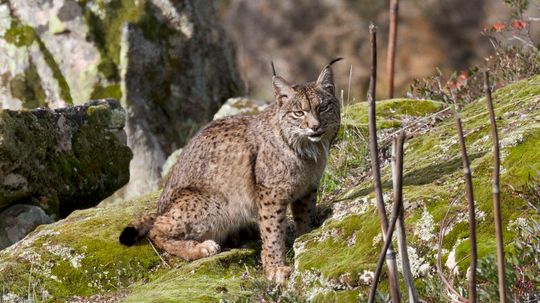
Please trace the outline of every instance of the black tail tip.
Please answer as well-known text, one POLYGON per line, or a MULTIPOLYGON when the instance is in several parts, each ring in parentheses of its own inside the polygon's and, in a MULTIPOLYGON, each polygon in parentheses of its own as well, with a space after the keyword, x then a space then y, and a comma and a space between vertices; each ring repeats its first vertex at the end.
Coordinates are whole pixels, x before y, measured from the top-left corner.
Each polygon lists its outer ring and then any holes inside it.
POLYGON ((138 232, 136 228, 129 226, 125 228, 124 229, 119 238, 120 243, 127 246, 132 246, 137 242, 138 236, 138 232))

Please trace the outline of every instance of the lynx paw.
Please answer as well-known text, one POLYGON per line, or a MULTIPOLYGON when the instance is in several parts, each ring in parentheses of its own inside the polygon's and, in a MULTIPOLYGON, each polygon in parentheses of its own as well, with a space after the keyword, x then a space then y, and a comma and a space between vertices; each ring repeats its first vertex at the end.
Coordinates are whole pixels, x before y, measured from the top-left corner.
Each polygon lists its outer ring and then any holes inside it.
POLYGON ((292 271, 292 268, 288 266, 279 266, 277 267, 271 267, 265 270, 265 275, 266 279, 275 283, 282 284, 286 283, 292 271))
POLYGON ((197 246, 200 250, 202 257, 208 257, 213 256, 217 254, 221 251, 221 248, 219 244, 212 240, 207 240, 203 242, 197 245, 197 246))

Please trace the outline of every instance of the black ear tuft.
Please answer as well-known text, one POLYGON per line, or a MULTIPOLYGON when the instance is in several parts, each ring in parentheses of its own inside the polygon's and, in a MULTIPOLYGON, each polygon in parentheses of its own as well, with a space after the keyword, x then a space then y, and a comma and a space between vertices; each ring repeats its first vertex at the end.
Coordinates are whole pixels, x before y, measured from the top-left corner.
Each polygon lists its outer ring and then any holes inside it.
POLYGON ((343 59, 342 57, 334 59, 324 67, 319 76, 316 82, 321 87, 333 95, 335 94, 333 74, 331 67, 331 65, 343 59))
POLYGON ((138 240, 138 233, 137 229, 131 226, 127 226, 129 227, 124 228, 119 238, 120 243, 127 246, 133 246, 138 240))

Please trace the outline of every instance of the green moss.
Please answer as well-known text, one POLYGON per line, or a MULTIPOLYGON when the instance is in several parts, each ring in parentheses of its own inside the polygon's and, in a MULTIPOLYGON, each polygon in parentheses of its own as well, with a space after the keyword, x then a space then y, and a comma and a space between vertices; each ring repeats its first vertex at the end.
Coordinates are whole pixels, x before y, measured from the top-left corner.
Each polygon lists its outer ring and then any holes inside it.
POLYGON ((23 74, 19 74, 12 79, 10 83, 10 89, 12 96, 23 101, 23 108, 31 108, 42 107, 46 105, 46 97, 45 92, 41 84, 41 80, 38 73, 35 65, 31 61, 29 65, 26 69, 23 74))
POLYGON ((340 221, 333 221, 325 225, 321 228, 307 235, 305 235, 298 241, 305 242, 305 248, 311 253, 298 256, 295 261, 298 265, 300 271, 315 269, 323 275, 325 279, 338 279, 342 274, 349 273, 354 277, 351 283, 358 284, 357 278, 365 269, 374 267, 377 257, 377 253, 380 247, 372 245, 373 240, 380 232, 376 210, 372 208, 362 215, 351 215, 340 221), (353 236, 357 238, 351 242, 347 243, 353 236), (361 238, 365 240, 358 240, 361 238))
POLYGON ((104 78, 108 80, 109 81, 119 81, 120 77, 117 65, 109 58, 104 58, 98 65, 98 70, 104 78))
MULTIPOLYGON (((67 140, 61 138, 57 131, 57 122, 52 113, 42 112, 38 115, 30 111, 0 111, 0 133, 5 140, 0 149, 0 159, 4 159, 2 165, 5 170, 26 177, 28 185, 24 196, 36 197, 34 201, 26 201, 48 206, 47 213, 64 217, 72 210, 94 205, 129 180, 129 164, 132 154, 129 148, 119 141, 108 129, 109 125, 115 110, 103 105, 89 107, 86 119, 80 126, 74 120, 68 120, 63 130, 71 135, 69 142, 63 142, 64 147, 60 148, 60 141, 67 140), (65 209, 65 213, 59 213, 57 209, 65 209), (35 161, 42 164, 36 169, 35 161)), ((3 192, 0 196, 5 197, 0 202, 0 207, 16 202, 22 194, 3 192)))
MULTIPOLYGON (((71 105, 73 103, 69 87, 58 65, 50 52, 40 38, 35 29, 30 26, 22 24, 18 20, 13 20, 10 29, 5 33, 4 39, 8 42, 20 47, 29 47, 35 42, 37 43, 41 52, 42 53, 47 64, 51 69, 54 77, 58 82, 60 89, 60 94, 64 101, 71 105)), ((33 93, 36 94, 35 89, 40 82, 32 82, 33 93)), ((32 101, 29 105, 34 105, 35 101, 32 101)), ((32 79, 32 81, 36 81, 40 79, 32 79)), ((36 70, 35 75, 39 78, 36 70)), ((45 96, 43 92, 43 100, 45 96)), ((37 98, 42 96, 36 96, 37 98)))
POLYGON ((111 64, 111 62, 118 66, 119 62, 121 36, 123 27, 125 23, 137 23, 144 13, 146 1, 123 0, 113 1, 105 5, 102 1, 99 8, 102 11, 98 17, 92 10, 86 7, 86 1, 78 1, 82 8, 84 13, 84 17, 88 26, 93 40, 101 53, 102 59, 102 64, 111 64))
POLYGON ((147 283, 141 282, 130 287, 131 292, 124 302, 218 302, 224 298, 231 300, 237 300, 250 295, 251 284, 250 275, 260 275, 257 269, 252 268, 255 264, 255 252, 251 250, 232 250, 210 258, 203 259, 186 264, 178 268, 158 273, 156 278, 147 283))
POLYGON ((334 291, 324 292, 317 295, 313 300, 314 303, 330 303, 353 302, 358 302, 359 290, 351 290, 347 291, 340 291, 338 292, 334 291))
POLYGON ((74 212, 70 217, 56 223, 38 228, 35 232, 11 249, 0 252, 0 285, 7 286, 6 291, 25 297, 27 293, 29 280, 36 286, 37 292, 46 291, 52 296, 44 302, 64 302, 75 295, 82 296, 117 290, 138 281, 150 278, 153 270, 157 270, 162 262, 151 247, 144 243, 128 248, 119 244, 117 240, 121 230, 134 216, 147 211, 156 201, 158 192, 135 201, 129 201, 105 208, 96 208, 74 212))
POLYGON ((7 42, 15 45, 19 47, 27 47, 31 45, 37 38, 35 31, 31 26, 21 24, 18 20, 12 20, 10 28, 6 31, 3 38, 7 42))
POLYGON ((95 86, 90 98, 93 99, 98 99, 111 98, 116 100, 120 100, 122 96, 122 94, 121 89, 119 84, 111 84, 113 85, 106 86, 104 87, 100 85, 95 86))
MULTIPOLYGON (((442 102, 420 100, 404 99, 393 99, 389 100, 385 100, 377 101, 376 107, 377 115, 377 125, 378 129, 390 128, 400 126, 402 117, 409 116, 422 117, 435 112, 442 110, 444 106, 442 102)), ((344 108, 342 114, 343 118, 342 123, 345 126, 367 127, 368 119, 368 106, 367 102, 360 102, 344 108)))

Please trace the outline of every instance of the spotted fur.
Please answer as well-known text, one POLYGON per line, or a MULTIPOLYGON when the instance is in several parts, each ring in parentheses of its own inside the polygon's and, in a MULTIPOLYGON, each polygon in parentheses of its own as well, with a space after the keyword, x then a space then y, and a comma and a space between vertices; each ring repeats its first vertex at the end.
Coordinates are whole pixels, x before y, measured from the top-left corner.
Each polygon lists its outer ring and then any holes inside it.
POLYGON ((340 106, 335 96, 332 70, 329 63, 323 70, 316 81, 292 86, 280 76, 273 76, 273 85, 276 102, 260 114, 252 116, 236 116, 214 121, 201 130, 184 148, 158 201, 157 215, 134 221, 123 232, 120 242, 128 244, 135 242, 146 234, 155 245, 172 254, 188 260, 193 260, 217 254, 226 238, 254 220, 258 221, 263 244, 262 261, 265 275, 269 280, 282 282, 286 280, 291 270, 285 262, 285 221, 287 208, 290 204, 298 235, 308 232, 312 225, 316 209, 316 194, 319 182, 326 164, 330 143, 336 136, 340 123, 340 106))

